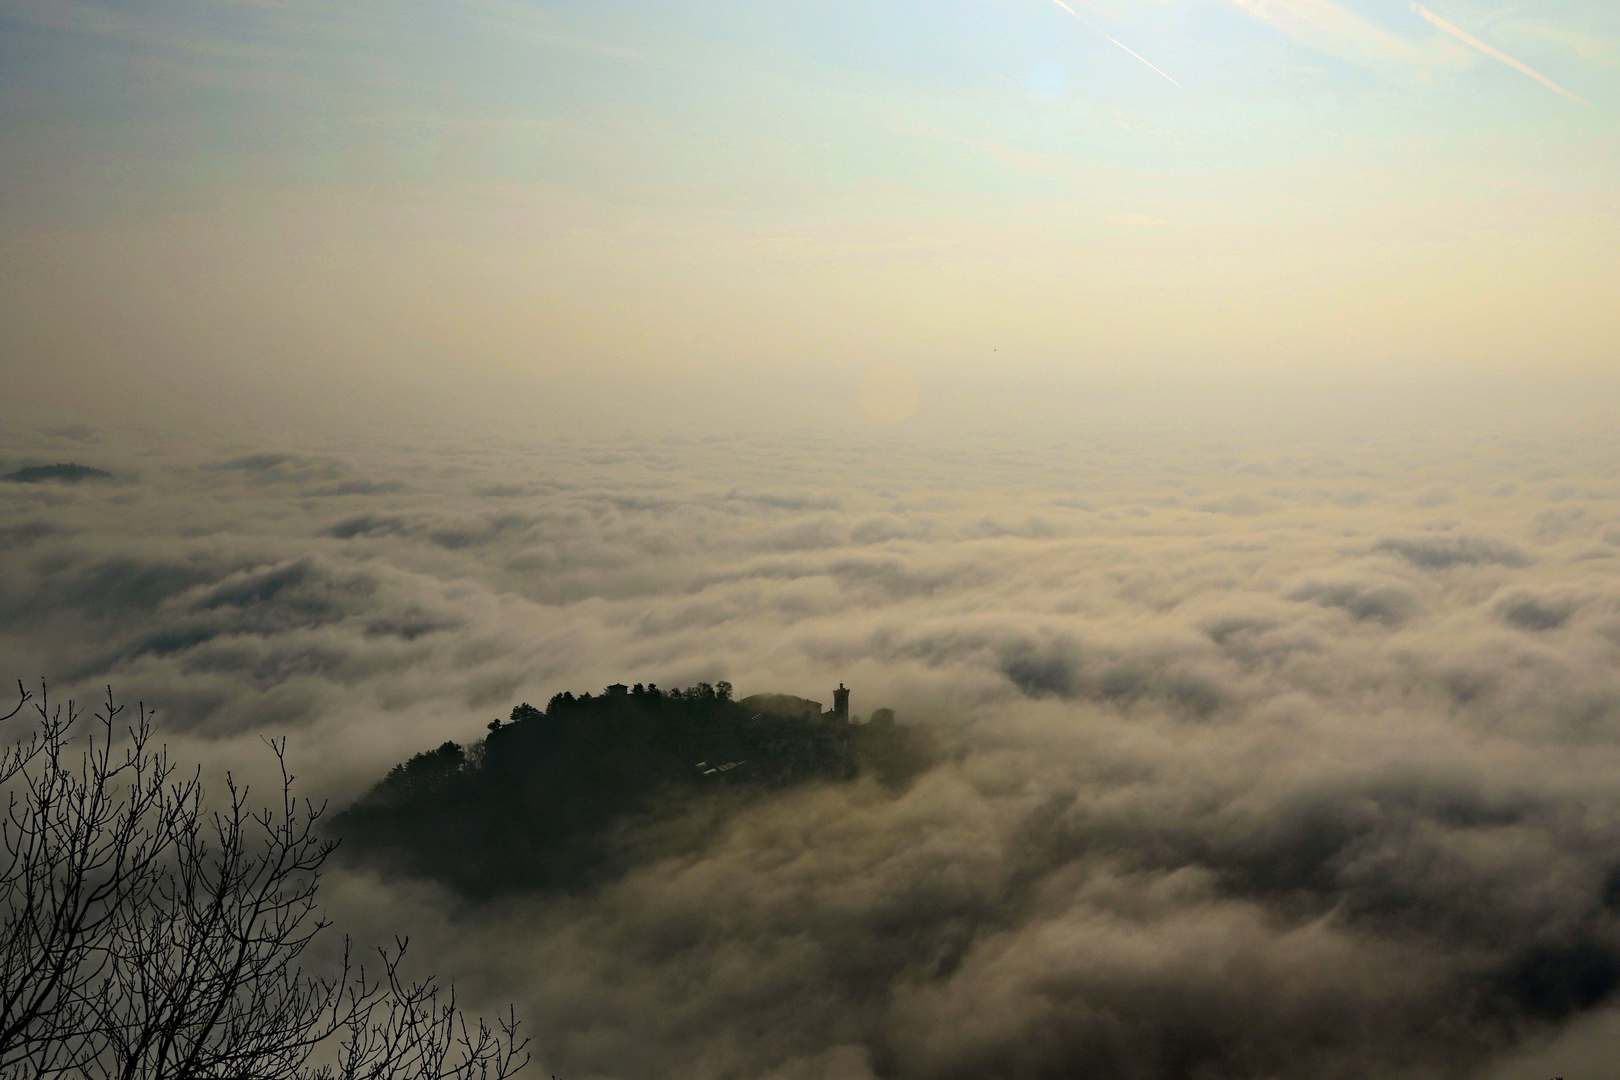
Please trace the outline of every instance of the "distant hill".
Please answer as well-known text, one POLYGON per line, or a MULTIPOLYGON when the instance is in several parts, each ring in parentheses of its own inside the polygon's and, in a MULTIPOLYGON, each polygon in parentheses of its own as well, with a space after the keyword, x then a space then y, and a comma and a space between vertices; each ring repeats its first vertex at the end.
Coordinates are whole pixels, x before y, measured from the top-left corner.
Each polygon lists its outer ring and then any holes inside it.
POLYGON ((18 483, 38 483, 50 481, 73 483, 88 481, 110 480, 113 476, 110 472, 74 463, 26 467, 4 476, 5 480, 18 483))
POLYGON ((926 766, 928 754, 914 730, 892 724, 857 725, 821 715, 780 716, 731 700, 725 684, 663 692, 654 687, 614 688, 600 696, 556 694, 543 712, 526 702, 512 709, 510 723, 493 722, 488 737, 468 749, 449 741, 396 767, 374 788, 331 821, 349 856, 440 880, 473 897, 521 888, 574 888, 614 873, 634 857, 636 826, 653 826, 705 795, 733 797, 811 781, 846 781, 866 772, 889 784, 900 784, 926 766))

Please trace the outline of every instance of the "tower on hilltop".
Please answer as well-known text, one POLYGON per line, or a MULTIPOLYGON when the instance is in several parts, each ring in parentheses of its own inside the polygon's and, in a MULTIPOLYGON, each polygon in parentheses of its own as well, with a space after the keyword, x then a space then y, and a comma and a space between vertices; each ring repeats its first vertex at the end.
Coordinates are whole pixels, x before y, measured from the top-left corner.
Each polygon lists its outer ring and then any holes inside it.
POLYGON ((850 692, 841 682, 838 687, 833 693, 834 698, 833 715, 840 720, 847 723, 849 719, 849 700, 850 692))

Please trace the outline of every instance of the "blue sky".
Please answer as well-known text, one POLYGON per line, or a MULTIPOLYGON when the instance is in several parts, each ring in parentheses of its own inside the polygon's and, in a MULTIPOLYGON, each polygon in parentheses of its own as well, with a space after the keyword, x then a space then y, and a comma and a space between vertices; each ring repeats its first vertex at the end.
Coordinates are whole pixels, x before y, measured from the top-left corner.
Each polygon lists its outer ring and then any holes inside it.
MULTIPOLYGON (((168 159, 158 175, 214 176, 231 164, 278 158, 288 176, 344 178, 365 171, 365 145, 390 158, 370 165, 378 180, 461 173, 532 176, 547 169, 540 141, 499 125, 567 128, 596 122, 660 127, 671 141, 709 137, 746 150, 774 139, 807 148, 839 179, 884 166, 903 174, 915 150, 862 129, 893 130, 894 112, 921 114, 952 136, 1005 138, 1021 148, 1170 168, 1237 167, 1300 154, 1347 137, 1466 137, 1485 133, 1601 137, 1610 127, 1620 78, 1620 21, 1612 6, 1589 2, 1436 3, 1434 13, 1594 103, 1586 111, 1430 24, 1408 4, 1383 0, 1117 0, 1106 15, 1080 4, 1076 19, 1051 0, 868 3, 462 4, 191 3, 97 4, 32 0, 0 4, 7 142, 50 133, 113 143, 144 134, 143 149, 168 159), (1098 124, 1098 110, 1126 110, 1148 133, 1098 124), (1182 93, 1103 35, 1107 34, 1175 76, 1182 93), (1030 77, 1062 72, 1060 93, 1031 93, 1030 77), (454 147, 451 127, 485 126, 454 147)), ((639 147, 649 157, 668 146, 639 147)))

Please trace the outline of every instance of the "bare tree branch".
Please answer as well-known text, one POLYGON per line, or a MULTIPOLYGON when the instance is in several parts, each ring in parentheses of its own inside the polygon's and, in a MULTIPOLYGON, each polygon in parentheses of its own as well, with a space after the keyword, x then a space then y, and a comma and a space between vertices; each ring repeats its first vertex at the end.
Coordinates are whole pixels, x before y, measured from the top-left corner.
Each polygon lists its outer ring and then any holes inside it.
POLYGON ((32 701, 39 719, 35 731, 0 754, 0 783, 8 792, 0 843, 0 1080, 68 1076, 105 1080, 195 1080, 236 1077, 264 1080, 468 1080, 509 1077, 529 1061, 513 1013, 493 1026, 462 1016, 452 987, 406 980, 399 970, 407 942, 382 950, 376 978, 355 964, 346 938, 339 970, 324 977, 304 971, 303 957, 328 924, 317 902, 322 869, 334 846, 316 830, 326 808, 295 798, 284 740, 268 744, 280 767, 281 790, 274 804, 254 808, 247 789, 227 774, 225 806, 206 812, 198 772, 182 776, 153 736, 152 714, 143 706, 121 731, 111 689, 76 755, 71 746, 80 715, 74 703, 53 707, 43 685, 37 702, 19 686, 21 700, 7 720, 32 701))

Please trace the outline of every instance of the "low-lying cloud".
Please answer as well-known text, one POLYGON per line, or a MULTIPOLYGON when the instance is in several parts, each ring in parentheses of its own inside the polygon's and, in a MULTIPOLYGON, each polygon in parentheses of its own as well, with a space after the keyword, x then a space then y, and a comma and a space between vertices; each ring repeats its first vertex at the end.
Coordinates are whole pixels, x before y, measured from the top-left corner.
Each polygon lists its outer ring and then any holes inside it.
POLYGON ((0 628, 12 677, 47 676, 58 694, 90 698, 101 684, 156 704, 176 751, 251 772, 264 735, 286 734, 305 791, 345 801, 399 760, 451 738, 468 743, 515 703, 622 681, 713 682, 824 699, 840 679, 853 688, 856 714, 887 704, 935 738, 938 763, 903 790, 861 780, 699 801, 639 841, 640 860, 590 891, 470 904, 432 885, 347 869, 331 881, 334 915, 364 936, 411 933, 421 954, 481 1005, 514 1000, 536 1036, 542 1074, 582 1077, 1504 1077, 1527 1059, 1579 1076, 1620 991, 1620 484, 1611 447, 1548 440, 1511 461, 1422 453, 1405 443, 1227 449, 1075 439, 1016 448, 989 436, 753 437, 416 445, 359 452, 334 444, 219 448, 191 457, 73 425, 18 436, 5 461, 81 458, 137 480, 112 486, 8 485, 0 493, 0 628))

